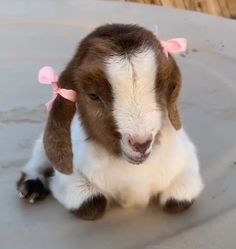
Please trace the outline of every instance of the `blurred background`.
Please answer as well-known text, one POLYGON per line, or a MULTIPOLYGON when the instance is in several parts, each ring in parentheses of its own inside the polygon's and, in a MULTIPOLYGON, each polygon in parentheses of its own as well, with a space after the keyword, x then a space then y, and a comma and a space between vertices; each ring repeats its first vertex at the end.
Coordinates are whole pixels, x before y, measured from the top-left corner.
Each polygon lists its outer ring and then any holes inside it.
POLYGON ((136 2, 141 3, 154 4, 162 6, 178 8, 201 12, 224 17, 229 18, 236 19, 236 0, 120 0, 123 1, 136 2))

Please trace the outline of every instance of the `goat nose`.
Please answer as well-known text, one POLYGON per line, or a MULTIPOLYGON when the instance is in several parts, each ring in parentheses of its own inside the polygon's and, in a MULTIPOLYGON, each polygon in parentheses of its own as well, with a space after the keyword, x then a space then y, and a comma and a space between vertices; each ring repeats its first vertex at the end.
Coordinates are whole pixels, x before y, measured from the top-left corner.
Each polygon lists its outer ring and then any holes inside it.
POLYGON ((134 151, 139 152, 142 154, 144 154, 150 146, 150 145, 152 141, 151 139, 150 139, 146 141, 141 143, 136 141, 134 140, 136 139, 129 139, 129 143, 131 147, 134 151))

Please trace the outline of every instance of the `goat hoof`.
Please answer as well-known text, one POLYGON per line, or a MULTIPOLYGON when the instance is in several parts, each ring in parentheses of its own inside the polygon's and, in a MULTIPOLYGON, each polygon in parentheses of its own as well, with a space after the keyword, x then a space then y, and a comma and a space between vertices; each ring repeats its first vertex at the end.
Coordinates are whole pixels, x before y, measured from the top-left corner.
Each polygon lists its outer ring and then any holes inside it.
POLYGON ((19 198, 27 200, 30 204, 32 204, 39 200, 41 200, 45 198, 49 192, 49 190, 45 188, 45 187, 41 181, 37 178, 38 179, 26 179, 26 174, 24 173, 22 173, 22 175, 17 183, 18 196, 19 198))

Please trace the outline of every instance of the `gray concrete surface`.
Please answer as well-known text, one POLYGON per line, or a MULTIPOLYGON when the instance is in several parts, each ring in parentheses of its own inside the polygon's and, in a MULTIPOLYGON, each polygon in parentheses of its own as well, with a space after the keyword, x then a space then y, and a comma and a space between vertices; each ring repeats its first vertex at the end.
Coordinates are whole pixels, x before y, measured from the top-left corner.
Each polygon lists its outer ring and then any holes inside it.
POLYGON ((236 119, 236 21, 223 19, 186 11, 118 2, 60 1, 54 0, 48 1, 25 0, 21 1, 0 1, 0 149, 0 249, 24 249, 28 248, 41 249, 68 248, 93 249, 173 249, 234 249, 236 242, 236 119), (33 141, 42 129, 46 116, 46 112, 43 105, 51 97, 51 89, 37 83, 37 72, 40 67, 46 64, 52 65, 59 70, 63 68, 73 52, 79 40, 96 26, 108 22, 137 23, 154 30, 157 24, 159 28, 159 34, 163 39, 179 36, 188 37, 189 49, 187 55, 176 58, 182 69, 184 84, 181 106, 186 128, 198 147, 206 189, 194 207, 186 213, 174 216, 165 214, 157 207, 151 207, 144 211, 115 209, 109 211, 103 219, 93 222, 87 222, 78 220, 70 214, 51 197, 33 206, 20 201, 16 196, 15 185, 20 169, 29 157, 33 141))

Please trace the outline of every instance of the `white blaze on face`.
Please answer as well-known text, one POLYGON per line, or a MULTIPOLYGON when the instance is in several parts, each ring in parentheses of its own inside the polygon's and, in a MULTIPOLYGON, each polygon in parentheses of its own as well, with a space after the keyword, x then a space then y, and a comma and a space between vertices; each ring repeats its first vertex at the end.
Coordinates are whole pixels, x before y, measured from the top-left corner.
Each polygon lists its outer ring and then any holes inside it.
POLYGON ((106 73, 109 81, 112 87, 114 100, 113 106, 114 110, 113 114, 118 127, 119 132, 124 136, 138 137, 144 142, 151 135, 155 135, 160 128, 161 124, 161 112, 156 99, 155 88, 155 84, 157 68, 157 63, 155 58, 155 54, 150 48, 142 51, 135 53, 129 57, 127 56, 111 56, 106 62, 106 73))

